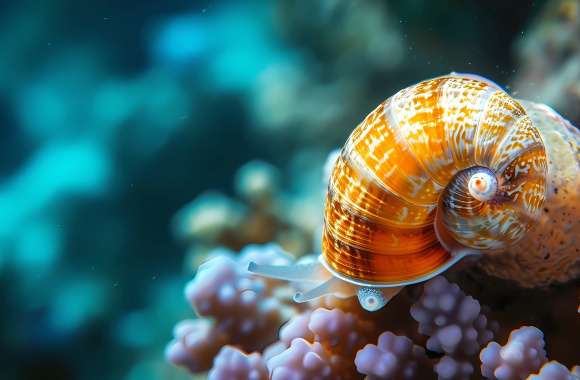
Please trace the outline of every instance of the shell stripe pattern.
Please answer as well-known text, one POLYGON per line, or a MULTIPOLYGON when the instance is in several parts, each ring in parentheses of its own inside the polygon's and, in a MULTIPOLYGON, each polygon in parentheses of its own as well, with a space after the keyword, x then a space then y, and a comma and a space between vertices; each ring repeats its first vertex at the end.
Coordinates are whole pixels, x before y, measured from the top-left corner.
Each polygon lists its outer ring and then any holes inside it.
POLYGON ((444 227, 458 244, 475 249, 497 249, 506 247, 520 239, 538 214, 544 200, 547 170, 545 149, 539 132, 518 102, 497 87, 483 81, 465 77, 447 76, 422 82, 399 92, 379 105, 351 134, 336 163, 329 184, 326 202, 323 238, 323 258, 338 273, 354 278, 384 284, 416 280, 436 270, 452 258, 439 242, 433 227, 436 213, 442 212, 444 227), (499 190, 495 198, 486 202, 477 201, 468 193, 469 170, 488 169, 498 178, 499 190), (437 207, 441 198, 441 211, 437 207))

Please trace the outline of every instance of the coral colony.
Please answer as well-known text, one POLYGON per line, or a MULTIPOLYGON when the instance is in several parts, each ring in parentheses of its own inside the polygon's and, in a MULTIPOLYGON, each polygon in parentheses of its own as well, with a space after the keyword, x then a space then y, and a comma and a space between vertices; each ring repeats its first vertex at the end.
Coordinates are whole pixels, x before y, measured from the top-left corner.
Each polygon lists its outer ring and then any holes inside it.
MULTIPOLYGON (((500 326, 485 315, 479 302, 441 275, 425 283, 410 307, 409 324, 388 326, 381 323, 381 319, 365 311, 353 300, 341 300, 328 297, 305 305, 292 303, 290 284, 260 277, 248 272, 243 264, 255 259, 262 263, 288 263, 290 256, 275 244, 246 246, 238 255, 220 249, 210 253, 210 259, 200 267, 194 279, 186 285, 185 295, 199 318, 180 322, 174 329, 174 338, 165 351, 169 361, 194 373, 209 371, 209 380, 368 379, 469 379, 476 372, 489 379, 507 380, 526 379, 533 380, 580 379, 580 366, 569 369, 555 361, 547 361, 543 332, 532 326, 525 326, 513 331, 505 342, 492 341, 500 326), (415 330, 428 338, 423 345, 416 344, 410 337, 417 337, 415 330)), ((390 305, 380 313, 388 313, 390 305)))

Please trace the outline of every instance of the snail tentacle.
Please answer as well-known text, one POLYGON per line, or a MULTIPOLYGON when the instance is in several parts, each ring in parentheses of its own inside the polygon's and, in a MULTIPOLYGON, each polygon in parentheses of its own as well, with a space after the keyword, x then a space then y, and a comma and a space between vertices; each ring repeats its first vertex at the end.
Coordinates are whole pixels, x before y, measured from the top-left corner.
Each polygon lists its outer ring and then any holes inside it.
POLYGON ((301 263, 283 266, 275 265, 258 264, 254 262, 250 262, 247 269, 249 272, 271 278, 290 281, 315 281, 324 279, 324 273, 326 272, 318 261, 315 261, 307 263, 301 263))
POLYGON ((354 296, 356 293, 356 287, 350 284, 344 282, 340 279, 336 277, 331 277, 331 278, 315 287, 304 292, 297 292, 294 297, 294 301, 298 303, 304 303, 326 295, 333 295, 339 298, 348 298, 354 296))

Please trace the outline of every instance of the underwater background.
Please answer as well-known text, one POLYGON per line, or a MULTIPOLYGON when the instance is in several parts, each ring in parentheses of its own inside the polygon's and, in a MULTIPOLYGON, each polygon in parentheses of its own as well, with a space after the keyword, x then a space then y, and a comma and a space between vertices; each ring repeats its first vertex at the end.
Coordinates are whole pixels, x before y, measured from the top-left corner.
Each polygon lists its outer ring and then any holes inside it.
MULTIPOLYGON (((239 250, 286 250, 296 257, 319 252, 327 156, 342 145, 354 127, 381 101, 410 84, 454 71, 474 73, 491 79, 515 96, 548 104, 577 126, 580 122, 580 2, 576 0, 526 1, 329 1, 90 1, 2 1, 0 8, 0 316, 0 379, 101 380, 205 379, 213 356, 189 368, 196 376, 167 362, 167 349, 176 322, 196 316, 184 295, 184 286, 193 278, 199 264, 220 249, 233 257, 239 250)), ((505 297, 474 282, 461 288, 498 312, 495 316, 505 331, 498 341, 504 345, 510 329, 533 323, 545 333, 550 355, 568 367, 580 363, 580 319, 575 312, 580 294, 578 283, 541 292, 524 291, 505 297), (548 298, 556 305, 534 315, 534 307, 548 298)), ((404 300, 417 300, 419 288, 409 291, 392 310, 393 321, 412 320, 404 300)), ((267 331, 277 331, 285 317, 275 316, 281 320, 267 331)), ((260 350, 277 338, 264 337, 260 350)))

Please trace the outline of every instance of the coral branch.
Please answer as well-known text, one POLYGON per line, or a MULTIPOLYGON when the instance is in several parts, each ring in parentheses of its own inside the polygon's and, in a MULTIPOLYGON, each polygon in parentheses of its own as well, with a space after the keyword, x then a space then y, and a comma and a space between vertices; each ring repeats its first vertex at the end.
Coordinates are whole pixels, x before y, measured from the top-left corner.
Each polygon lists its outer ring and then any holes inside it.
POLYGON ((523 327, 512 332, 507 342, 503 347, 495 342, 491 342, 480 353, 482 375, 487 378, 501 380, 515 380, 524 379, 529 375, 538 371, 543 364, 547 361, 544 345, 543 333, 538 329, 534 327, 523 327))

